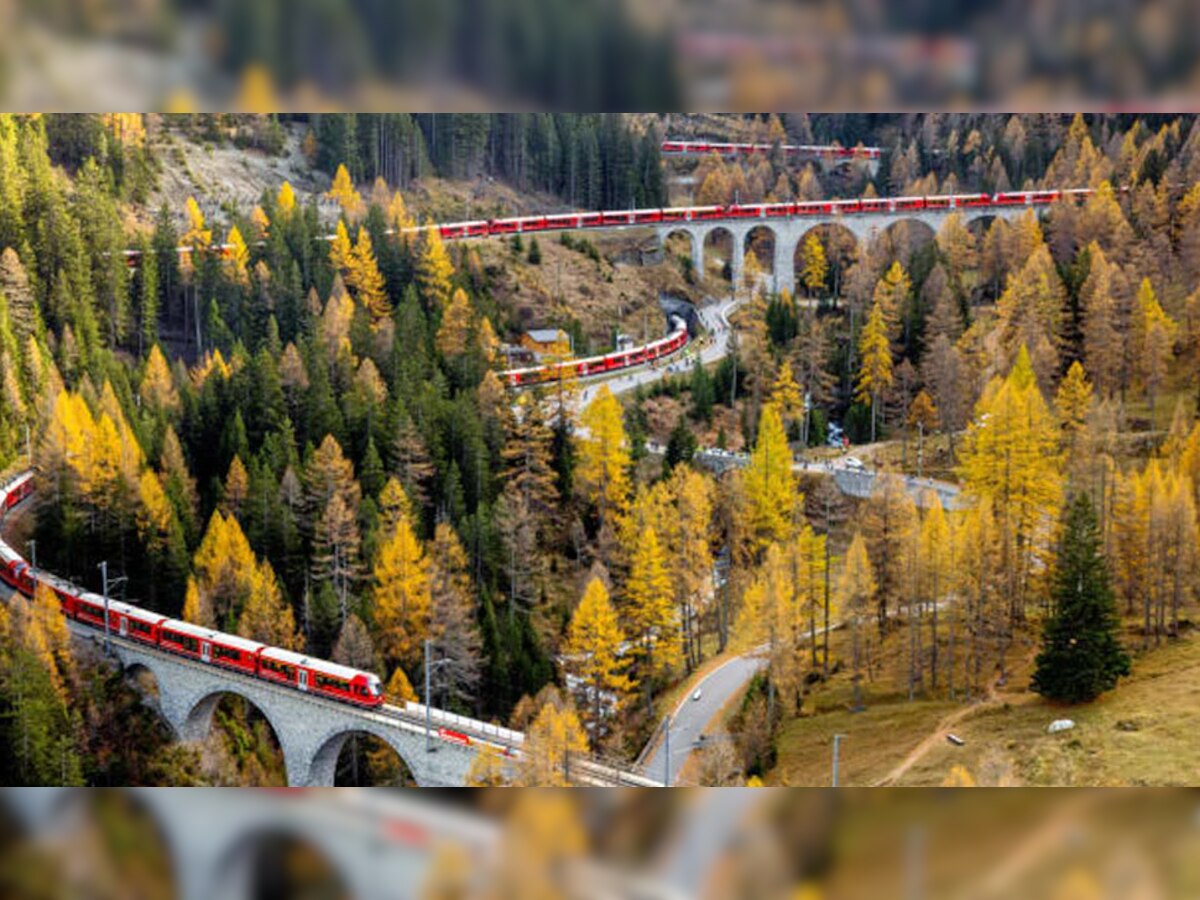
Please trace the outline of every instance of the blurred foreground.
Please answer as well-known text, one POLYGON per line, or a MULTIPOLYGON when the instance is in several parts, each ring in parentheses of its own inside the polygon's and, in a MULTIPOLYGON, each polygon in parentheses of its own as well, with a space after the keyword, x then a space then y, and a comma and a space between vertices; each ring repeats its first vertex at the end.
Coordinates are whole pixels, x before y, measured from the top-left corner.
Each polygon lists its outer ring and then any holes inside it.
POLYGON ((1200 796, 1188 791, 791 790, 787 789, 397 792, 380 790, 296 791, 6 789, 0 801, 5 816, 0 857, 0 898, 210 898, 232 900, 306 898, 708 898, 1027 897, 1031 898, 1188 897, 1200 896, 1200 796))
POLYGON ((1176 109, 1193 106, 1200 77, 1198 9, 1180 0, 1119 0, 1087 5, 1056 0, 1008 0, 955 5, 926 0, 792 3, 784 0, 680 0, 638 5, 629 0, 528 0, 522 3, 444 0, 438 3, 318 0, 117 0, 106 2, 16 0, 0 6, 0 103, 19 110, 245 109, 482 110, 490 107, 622 111, 796 108, 845 111, 985 104, 1014 110, 1142 105, 1176 109))

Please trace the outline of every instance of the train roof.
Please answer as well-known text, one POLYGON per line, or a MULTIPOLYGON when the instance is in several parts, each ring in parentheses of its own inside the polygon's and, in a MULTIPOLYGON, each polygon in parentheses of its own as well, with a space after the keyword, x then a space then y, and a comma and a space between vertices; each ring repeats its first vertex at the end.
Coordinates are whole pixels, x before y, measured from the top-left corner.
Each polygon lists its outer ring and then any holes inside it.
POLYGON ((320 669, 322 673, 349 680, 359 676, 372 677, 372 673, 318 658, 313 658, 303 654, 281 648, 271 647, 264 647, 261 657, 291 665, 320 669))

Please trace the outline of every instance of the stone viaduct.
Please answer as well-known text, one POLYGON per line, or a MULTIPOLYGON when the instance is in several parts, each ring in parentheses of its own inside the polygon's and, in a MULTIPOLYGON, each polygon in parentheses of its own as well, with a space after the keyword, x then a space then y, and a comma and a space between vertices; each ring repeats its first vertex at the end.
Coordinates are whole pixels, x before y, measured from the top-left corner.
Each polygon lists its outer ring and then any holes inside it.
POLYGON ((731 237, 734 250, 731 262, 733 284, 741 284, 744 259, 751 233, 761 229, 773 238, 774 252, 771 272, 774 290, 795 292, 796 253, 808 233, 814 228, 831 225, 845 229, 860 243, 868 243, 899 222, 920 222, 935 234, 950 215, 958 213, 967 225, 980 220, 994 218, 1015 219, 1031 207, 1022 205, 988 207, 984 209, 943 209, 897 212, 831 214, 819 216, 772 217, 683 222, 641 227, 653 227, 662 245, 672 234, 683 233, 690 239, 692 265, 699 273, 704 270, 705 246, 710 237, 723 233, 731 237))

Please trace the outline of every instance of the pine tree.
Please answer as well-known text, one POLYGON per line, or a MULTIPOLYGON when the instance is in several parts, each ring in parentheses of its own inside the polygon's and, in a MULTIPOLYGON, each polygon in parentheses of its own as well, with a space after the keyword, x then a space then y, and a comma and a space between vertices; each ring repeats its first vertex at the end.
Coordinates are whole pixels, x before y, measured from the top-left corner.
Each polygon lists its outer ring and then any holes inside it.
POLYGON ((1130 660, 1119 642, 1119 624, 1107 561, 1102 554, 1095 514, 1087 493, 1079 493, 1068 506, 1054 574, 1052 615, 1044 627, 1042 651, 1038 655, 1031 688, 1050 699, 1070 703, 1086 702, 1115 687, 1118 677, 1130 675, 1130 660))

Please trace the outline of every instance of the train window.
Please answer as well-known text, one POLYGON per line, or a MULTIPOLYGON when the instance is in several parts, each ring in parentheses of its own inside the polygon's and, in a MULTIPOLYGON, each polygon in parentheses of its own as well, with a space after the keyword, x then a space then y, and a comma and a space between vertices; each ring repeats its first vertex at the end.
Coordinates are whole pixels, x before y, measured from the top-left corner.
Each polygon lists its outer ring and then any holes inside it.
POLYGON ((212 654, 215 659, 229 659, 237 662, 241 661, 242 655, 240 651, 214 644, 212 648, 212 654))
POLYGON ((315 683, 318 688, 330 688, 346 692, 350 692, 351 688, 350 684, 346 681, 319 674, 315 675, 315 683))
POLYGON ((163 636, 170 641, 179 645, 191 652, 196 653, 199 651, 199 643, 195 638, 174 632, 164 631, 163 636))
POLYGON ((129 626, 131 630, 142 634, 150 634, 153 628, 147 623, 131 618, 129 621, 129 626))

